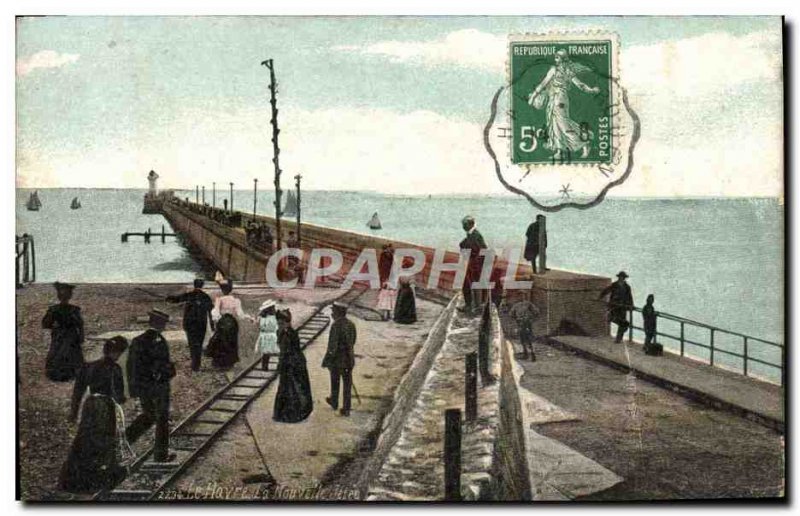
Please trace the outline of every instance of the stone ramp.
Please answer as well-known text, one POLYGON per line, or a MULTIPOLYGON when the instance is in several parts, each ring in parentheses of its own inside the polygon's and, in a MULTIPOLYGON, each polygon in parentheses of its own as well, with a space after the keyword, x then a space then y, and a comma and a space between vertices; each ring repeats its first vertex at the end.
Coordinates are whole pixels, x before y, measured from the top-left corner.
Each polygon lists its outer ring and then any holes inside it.
MULTIPOLYGON (((391 449, 376 478, 370 483, 368 501, 434 501, 444 499, 444 473, 443 454, 444 432, 444 411, 449 408, 464 408, 464 394, 465 354, 477 351, 480 318, 469 318, 452 309, 445 339, 434 361, 411 411, 406 417, 399 437, 391 449)), ((488 485, 492 479, 487 472, 492 470, 494 444, 493 440, 497 419, 497 383, 489 386, 480 386, 478 392, 478 419, 473 423, 464 422, 462 429, 462 494, 468 499, 480 496, 481 486, 488 485)))
POLYGON ((616 343, 609 337, 556 336, 548 338, 548 343, 562 347, 620 369, 634 371, 636 375, 660 385, 674 390, 705 403, 732 411, 751 418, 779 431, 784 432, 784 393, 781 387, 682 357, 666 353, 660 357, 645 355, 641 344, 630 342, 616 343))

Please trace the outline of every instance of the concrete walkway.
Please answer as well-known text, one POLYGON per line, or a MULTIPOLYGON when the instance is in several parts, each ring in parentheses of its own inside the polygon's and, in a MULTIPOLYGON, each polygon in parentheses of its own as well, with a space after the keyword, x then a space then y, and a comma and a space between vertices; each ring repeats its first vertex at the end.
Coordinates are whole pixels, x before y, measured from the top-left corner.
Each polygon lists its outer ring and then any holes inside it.
POLYGON ((550 338, 550 343, 564 347, 588 357, 625 370, 633 370, 636 375, 662 386, 667 387, 699 400, 755 419, 782 432, 784 424, 784 395, 781 387, 682 357, 667 353, 660 357, 645 355, 641 344, 626 341, 617 345, 610 337, 557 336, 550 338))
MULTIPOLYGON (((384 416, 390 406, 394 390, 411 362, 441 310, 441 306, 417 299, 418 323, 411 325, 400 325, 393 322, 368 321, 349 314, 358 331, 354 379, 361 401, 353 398, 351 417, 342 417, 325 403, 325 397, 329 395, 330 386, 328 370, 320 366, 326 350, 329 330, 320 335, 305 351, 314 404, 314 411, 305 421, 294 424, 281 423, 271 420, 278 382, 273 383, 248 409, 244 420, 251 431, 258 451, 268 468, 269 474, 253 477, 253 470, 245 471, 222 453, 224 443, 214 443, 205 457, 179 481, 178 490, 214 482, 244 489, 262 499, 304 499, 347 500, 356 497, 355 484, 363 462, 368 456, 384 416), (219 481, 221 468, 231 471, 219 481)), ((373 292, 368 292, 358 300, 358 305, 371 306, 375 301, 373 292)))

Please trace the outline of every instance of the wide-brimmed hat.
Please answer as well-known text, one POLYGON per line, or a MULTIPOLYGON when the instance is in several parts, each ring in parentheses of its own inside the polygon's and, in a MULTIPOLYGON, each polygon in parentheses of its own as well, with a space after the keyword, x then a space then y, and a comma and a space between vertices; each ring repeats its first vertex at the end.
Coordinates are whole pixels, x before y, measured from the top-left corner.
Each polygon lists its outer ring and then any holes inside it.
POLYGON ((271 307, 275 307, 276 306, 276 302, 272 299, 268 299, 262 303, 259 309, 259 312, 263 311, 271 307))
POLYGON ((624 271, 620 271, 617 275, 618 278, 623 278, 621 279, 627 278, 629 277, 627 273, 624 271))
POLYGON ((169 314, 157 309, 153 309, 148 313, 150 325, 155 326, 162 327, 166 325, 170 318, 169 314))

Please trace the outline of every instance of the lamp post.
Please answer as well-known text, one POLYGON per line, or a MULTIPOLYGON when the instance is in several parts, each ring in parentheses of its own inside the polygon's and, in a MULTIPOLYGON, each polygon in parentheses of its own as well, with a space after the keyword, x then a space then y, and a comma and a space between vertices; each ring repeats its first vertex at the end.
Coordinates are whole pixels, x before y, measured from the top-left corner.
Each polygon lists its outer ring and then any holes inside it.
POLYGON ((230 182, 230 210, 232 214, 234 210, 233 193, 233 187, 234 183, 232 182, 230 182))
POLYGON ((205 186, 202 186, 202 194, 201 201, 202 199, 202 204, 205 205, 205 186))
POLYGON ((215 182, 212 182, 212 207, 216 208, 215 207, 215 182))
POLYGON ((256 217, 257 205, 257 187, 258 179, 254 177, 254 189, 253 210, 253 220, 255 221, 256 217))
POLYGON ((301 176, 299 173, 295 176, 296 184, 296 236, 298 248, 302 247, 301 246, 301 193, 300 186, 301 176))

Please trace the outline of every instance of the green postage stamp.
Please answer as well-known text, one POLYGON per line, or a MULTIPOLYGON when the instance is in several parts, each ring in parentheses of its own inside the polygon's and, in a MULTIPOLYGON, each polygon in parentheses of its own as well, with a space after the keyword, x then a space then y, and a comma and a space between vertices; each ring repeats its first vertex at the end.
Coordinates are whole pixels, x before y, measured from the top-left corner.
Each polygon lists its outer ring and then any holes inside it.
POLYGON ((509 50, 509 66, 511 94, 510 106, 513 131, 510 156, 512 162, 519 165, 558 164, 611 164, 614 153, 615 121, 618 67, 617 63, 618 41, 615 34, 588 32, 577 34, 517 35, 510 37, 509 50))

